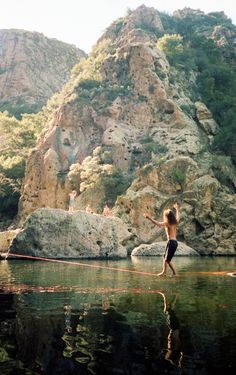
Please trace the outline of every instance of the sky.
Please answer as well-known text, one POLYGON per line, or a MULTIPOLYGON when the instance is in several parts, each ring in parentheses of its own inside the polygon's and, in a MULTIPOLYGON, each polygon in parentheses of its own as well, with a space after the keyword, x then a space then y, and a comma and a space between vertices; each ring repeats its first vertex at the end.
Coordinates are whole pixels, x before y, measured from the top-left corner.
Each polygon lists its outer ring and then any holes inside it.
POLYGON ((194 9, 199 9, 207 13, 217 11, 224 11, 227 16, 231 19, 236 26, 236 0, 230 0, 219 1, 215 0, 0 0, 0 29, 21 29, 40 32, 50 38, 55 38, 64 42, 76 45, 79 48, 89 53, 92 47, 108 26, 116 19, 125 15, 128 8, 135 9, 142 4, 153 7, 160 11, 164 11, 170 14, 175 10, 187 7, 194 9))

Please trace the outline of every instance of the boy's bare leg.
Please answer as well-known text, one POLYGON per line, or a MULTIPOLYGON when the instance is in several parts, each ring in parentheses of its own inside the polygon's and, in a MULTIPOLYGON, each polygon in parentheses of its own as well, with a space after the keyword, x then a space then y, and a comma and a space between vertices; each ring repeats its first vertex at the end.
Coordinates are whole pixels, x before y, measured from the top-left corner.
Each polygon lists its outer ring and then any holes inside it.
POLYGON ((162 271, 158 274, 156 275, 159 276, 165 276, 166 275, 166 271, 167 263, 164 257, 163 259, 163 267, 162 271))
POLYGON ((176 272, 174 267, 172 263, 170 262, 168 262, 168 264, 172 271, 174 277, 175 275, 176 277, 176 272))

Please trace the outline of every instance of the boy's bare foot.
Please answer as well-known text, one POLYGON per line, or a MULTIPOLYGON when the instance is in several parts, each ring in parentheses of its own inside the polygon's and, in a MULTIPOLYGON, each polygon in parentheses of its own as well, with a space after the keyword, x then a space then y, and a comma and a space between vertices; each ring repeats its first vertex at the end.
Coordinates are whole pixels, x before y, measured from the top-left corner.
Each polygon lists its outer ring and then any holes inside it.
POLYGON ((175 274, 171 274, 170 277, 176 277, 177 276, 176 272, 175 274))
POLYGON ((162 276, 162 277, 166 276, 166 274, 161 272, 162 273, 157 274, 157 276, 162 276))

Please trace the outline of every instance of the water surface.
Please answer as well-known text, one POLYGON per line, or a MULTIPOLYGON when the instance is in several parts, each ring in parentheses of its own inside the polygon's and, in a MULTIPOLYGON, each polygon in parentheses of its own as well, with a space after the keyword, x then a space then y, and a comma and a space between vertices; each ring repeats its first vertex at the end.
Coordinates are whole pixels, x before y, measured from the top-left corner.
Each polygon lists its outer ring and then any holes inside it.
POLYGON ((176 278, 167 277, 163 278, 141 273, 158 273, 161 269, 162 257, 144 258, 135 258, 116 261, 83 261, 87 264, 105 267, 111 267, 115 269, 84 267, 73 264, 15 260, 0 261, 0 374, 64 374, 191 374, 235 374, 236 368, 236 278, 221 272, 236 270, 236 258, 232 257, 204 258, 176 257, 174 260, 178 273, 176 278), (138 273, 122 272, 118 269, 126 269, 142 272, 138 273), (164 312, 165 300, 167 308, 164 312))

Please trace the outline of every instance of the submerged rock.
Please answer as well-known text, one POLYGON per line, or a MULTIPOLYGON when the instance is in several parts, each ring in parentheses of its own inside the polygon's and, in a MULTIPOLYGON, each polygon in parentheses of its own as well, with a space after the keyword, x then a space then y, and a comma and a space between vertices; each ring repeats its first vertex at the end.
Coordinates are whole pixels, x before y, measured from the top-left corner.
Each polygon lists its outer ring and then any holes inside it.
POLYGON ((116 257, 121 258, 127 256, 126 246, 132 235, 129 231, 127 226, 119 218, 111 217, 106 217, 82 211, 78 211, 71 213, 58 209, 48 209, 44 208, 36 211, 27 219, 21 232, 15 238, 12 243, 10 250, 10 254, 18 254, 38 257, 59 258, 109 258, 116 257))
MULTIPOLYGON (((164 252, 166 244, 166 241, 160 241, 162 242, 157 242, 150 244, 142 244, 139 246, 133 249, 131 256, 162 256, 164 252)), ((190 247, 181 242, 178 242, 178 247, 176 251, 175 256, 199 256, 199 253, 190 247)))

